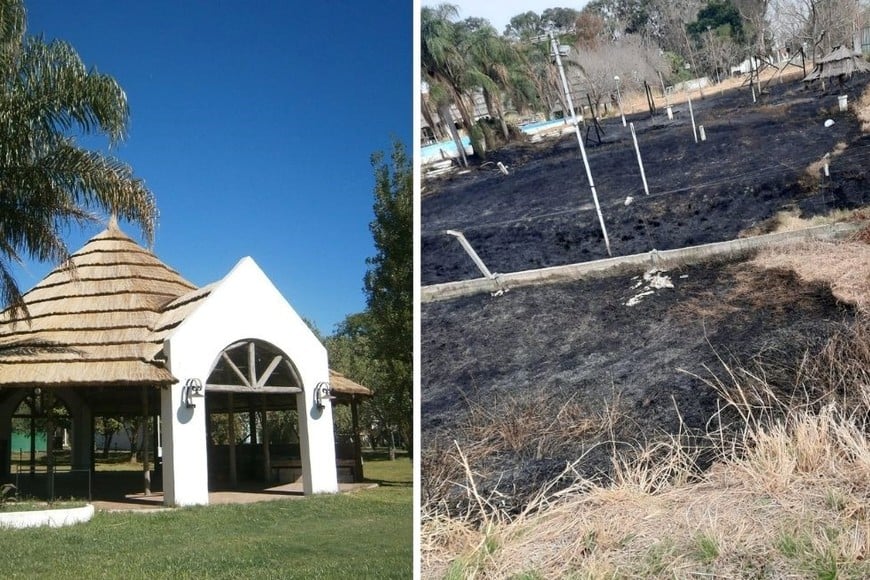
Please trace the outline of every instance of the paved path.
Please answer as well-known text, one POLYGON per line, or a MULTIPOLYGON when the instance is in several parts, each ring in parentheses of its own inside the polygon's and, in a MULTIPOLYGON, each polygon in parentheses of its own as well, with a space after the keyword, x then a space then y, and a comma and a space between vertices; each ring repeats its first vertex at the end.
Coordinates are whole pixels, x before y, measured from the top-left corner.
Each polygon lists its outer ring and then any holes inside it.
MULTIPOLYGON (((262 489, 245 489, 229 491, 214 491, 209 493, 209 505, 226 504, 240 504, 287 499, 301 499, 305 497, 303 493, 301 483, 289 483, 262 489)), ((172 509, 163 505, 164 497, 163 492, 156 492, 149 496, 139 493, 126 495, 123 499, 103 500, 96 500, 92 502, 96 510, 110 512, 126 511, 147 512, 154 512, 172 509)), ((339 493, 346 493, 378 487, 375 483, 339 483, 339 493)))

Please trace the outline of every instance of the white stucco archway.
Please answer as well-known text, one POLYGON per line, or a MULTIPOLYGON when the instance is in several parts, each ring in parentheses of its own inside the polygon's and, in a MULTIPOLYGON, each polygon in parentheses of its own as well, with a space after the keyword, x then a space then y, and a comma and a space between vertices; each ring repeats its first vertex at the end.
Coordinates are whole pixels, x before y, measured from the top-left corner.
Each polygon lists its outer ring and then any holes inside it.
MULTIPOLYGON (((206 296, 198 298, 196 304, 167 335, 163 349, 167 366, 179 382, 162 390, 161 402, 164 463, 163 480, 166 503, 170 505, 208 504, 208 469, 206 455, 206 405, 189 406, 185 401, 185 385, 196 381, 204 386, 208 398, 208 380, 228 345, 255 340, 272 345, 287 357, 296 375, 300 391, 297 395, 300 447, 302 452, 303 489, 305 494, 337 492, 337 482, 331 405, 318 405, 315 396, 316 385, 329 382, 328 360, 325 348, 252 259, 244 257, 223 280, 208 288, 206 296)), ((257 388, 256 375, 250 388, 257 388)), ((268 387, 268 377, 260 389, 268 387)))

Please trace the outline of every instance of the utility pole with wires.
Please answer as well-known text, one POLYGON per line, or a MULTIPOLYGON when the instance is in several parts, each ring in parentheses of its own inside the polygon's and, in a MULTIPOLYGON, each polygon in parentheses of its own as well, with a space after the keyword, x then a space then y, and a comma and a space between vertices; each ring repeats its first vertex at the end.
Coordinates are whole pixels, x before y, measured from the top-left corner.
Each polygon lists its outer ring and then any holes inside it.
POLYGON ((607 250, 608 256, 612 256, 609 240, 590 168, 577 118, 575 113, 570 91, 568 85, 557 42, 554 34, 551 30, 549 33, 551 47, 561 79, 563 89, 570 112, 571 116, 571 120, 581 153, 588 181, 591 191, 607 250))

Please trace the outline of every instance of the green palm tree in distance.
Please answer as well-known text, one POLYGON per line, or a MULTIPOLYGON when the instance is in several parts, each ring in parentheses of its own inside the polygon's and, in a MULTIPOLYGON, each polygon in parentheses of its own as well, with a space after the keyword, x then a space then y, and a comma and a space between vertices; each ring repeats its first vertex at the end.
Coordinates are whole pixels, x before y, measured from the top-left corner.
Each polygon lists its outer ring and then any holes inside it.
POLYGON ((148 243, 152 243, 157 211, 154 196, 128 165, 106 154, 85 149, 77 144, 75 135, 105 137, 112 148, 126 137, 129 110, 125 93, 113 77, 85 67, 75 49, 66 42, 25 36, 26 15, 22 0, 0 0, 0 302, 18 312, 26 313, 21 292, 9 268, 25 259, 62 263, 70 253, 61 235, 72 225, 79 226, 97 221, 107 213, 127 220, 140 227, 148 243))

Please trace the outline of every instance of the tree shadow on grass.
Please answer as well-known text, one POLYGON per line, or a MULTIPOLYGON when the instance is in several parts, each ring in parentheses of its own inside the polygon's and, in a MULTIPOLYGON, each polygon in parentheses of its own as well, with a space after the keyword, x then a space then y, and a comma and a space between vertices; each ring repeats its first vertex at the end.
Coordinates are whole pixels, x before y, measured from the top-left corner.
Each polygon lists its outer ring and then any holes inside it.
POLYGON ((382 479, 364 478, 363 481, 365 483, 371 483, 376 484, 380 487, 394 487, 398 488, 400 487, 404 488, 408 487, 412 487, 413 483, 412 479, 406 480, 394 480, 382 479))

